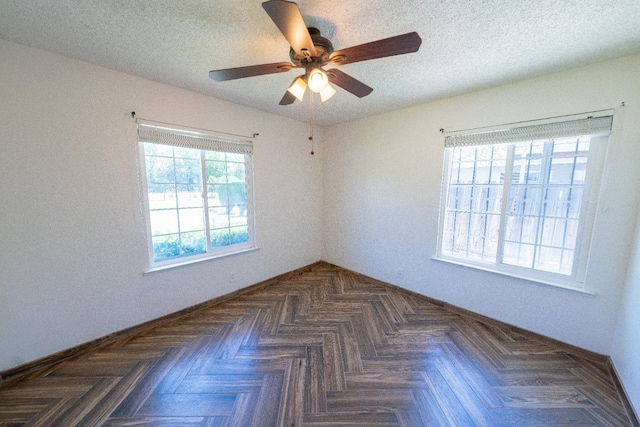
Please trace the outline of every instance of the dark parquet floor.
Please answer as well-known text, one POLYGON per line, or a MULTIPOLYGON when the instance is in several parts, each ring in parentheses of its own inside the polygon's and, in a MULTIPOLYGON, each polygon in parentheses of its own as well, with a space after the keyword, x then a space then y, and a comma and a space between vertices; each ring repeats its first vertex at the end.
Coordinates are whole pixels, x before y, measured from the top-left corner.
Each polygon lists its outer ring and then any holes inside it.
POLYGON ((498 327, 458 315, 416 295, 321 262, 311 270, 207 308, 59 364, 0 389, 0 426, 343 426, 620 426, 631 425, 608 370, 603 366, 498 327))

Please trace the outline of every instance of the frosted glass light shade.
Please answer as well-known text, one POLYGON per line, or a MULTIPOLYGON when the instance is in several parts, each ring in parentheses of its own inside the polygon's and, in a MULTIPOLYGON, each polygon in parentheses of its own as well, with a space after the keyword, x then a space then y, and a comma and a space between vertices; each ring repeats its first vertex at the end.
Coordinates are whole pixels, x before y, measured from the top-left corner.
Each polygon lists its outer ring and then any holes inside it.
POLYGON ((328 81, 328 77, 324 71, 318 68, 315 68, 309 73, 308 80, 309 89, 315 93, 319 93, 325 89, 329 83, 328 81))
POLYGON ((303 99, 307 84, 301 77, 298 77, 294 82, 287 90, 293 95, 300 101, 304 100, 303 99))
POLYGON ((320 93, 321 101, 324 102, 332 97, 336 92, 336 90, 329 84, 327 84, 326 88, 321 91, 320 93))

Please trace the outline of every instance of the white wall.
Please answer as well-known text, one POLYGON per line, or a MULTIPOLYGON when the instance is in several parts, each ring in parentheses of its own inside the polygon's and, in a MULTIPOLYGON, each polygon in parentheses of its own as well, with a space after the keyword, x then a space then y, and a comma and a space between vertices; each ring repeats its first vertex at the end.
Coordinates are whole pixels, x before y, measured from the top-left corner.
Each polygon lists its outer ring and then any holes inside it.
POLYGON ((227 293, 320 260, 321 256, 322 163, 321 144, 316 144, 316 156, 309 156, 308 125, 186 91, 0 40, 0 298, 0 370, 4 370, 227 293), (128 113, 134 109, 141 118, 244 135, 260 132, 254 144, 258 251, 205 262, 199 264, 144 276, 147 260, 144 219, 139 188, 135 124, 128 113), (230 272, 236 272, 236 282, 230 282, 230 272))
POLYGON ((640 56, 633 56, 423 105, 317 131, 316 156, 309 156, 308 125, 16 44, 0 41, 0 344, 0 371, 207 300, 322 259, 501 320, 604 354, 610 354, 637 409, 640 405, 638 306, 640 302, 640 234, 633 242, 631 230, 636 226, 640 169, 640 56), (443 136, 438 129, 462 129, 611 108, 617 108, 594 236, 587 286, 592 296, 432 261, 436 246, 443 136), (147 259, 138 171, 135 126, 128 113, 133 110, 146 119, 240 134, 261 133, 255 142, 255 162, 258 251, 144 276, 147 259), (632 246, 635 250, 628 277, 626 273, 632 246), (230 283, 230 273, 235 271, 237 280, 230 283))
MULTIPOLYGON (((640 217, 639 215, 636 230, 632 260, 626 285, 619 309, 618 321, 611 352, 611 357, 617 372, 621 378, 628 397, 633 403, 636 414, 640 414, 640 217)), ((640 145, 640 137, 636 141, 640 145)))
POLYGON ((609 354, 629 256, 630 232, 635 227, 640 165, 640 56, 636 55, 414 107, 328 128, 325 134, 324 157, 325 200, 324 209, 324 260, 529 330, 600 353, 609 354), (586 284, 591 295, 489 273, 432 260, 436 250, 444 135, 438 129, 459 130, 607 109, 615 108, 614 124, 596 220, 586 284))

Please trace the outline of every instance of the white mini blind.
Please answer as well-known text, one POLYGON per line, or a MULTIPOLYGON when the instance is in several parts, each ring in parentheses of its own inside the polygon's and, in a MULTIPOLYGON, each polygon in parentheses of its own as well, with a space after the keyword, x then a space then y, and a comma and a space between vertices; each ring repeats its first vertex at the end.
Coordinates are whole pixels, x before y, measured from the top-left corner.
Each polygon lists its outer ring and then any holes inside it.
POLYGON ((197 149, 218 151, 241 154, 252 154, 253 145, 251 140, 231 137, 227 135, 218 135, 210 133, 191 131, 183 129, 170 127, 170 125, 158 124, 150 122, 137 121, 138 139, 141 142, 146 142, 197 149))
POLYGON ((529 141, 584 135, 601 136, 608 136, 611 130, 612 119, 611 115, 596 117, 588 117, 579 119, 544 123, 540 124, 513 126, 490 130, 477 130, 457 133, 445 136, 445 148, 453 147, 472 146, 529 141))

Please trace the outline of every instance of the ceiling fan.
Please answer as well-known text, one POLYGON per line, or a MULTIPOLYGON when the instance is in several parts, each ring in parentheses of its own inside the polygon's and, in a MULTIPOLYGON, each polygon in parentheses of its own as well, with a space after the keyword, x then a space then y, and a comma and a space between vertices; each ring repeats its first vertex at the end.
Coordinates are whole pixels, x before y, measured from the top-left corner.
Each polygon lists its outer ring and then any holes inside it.
POLYGON ((335 51, 331 42, 322 36, 317 28, 307 28, 296 3, 284 0, 270 0, 262 3, 263 8, 287 40, 291 46, 289 54, 291 61, 216 70, 210 71, 209 76, 212 80, 219 82, 249 77, 286 72, 296 68, 304 69, 304 74, 296 77, 278 104, 285 105, 293 103, 297 97, 301 102, 307 87, 312 91, 320 94, 322 102, 327 100, 336 93, 330 82, 359 97, 363 97, 371 93, 373 89, 360 81, 337 69, 333 68, 326 71, 321 68, 327 65, 341 65, 368 60, 415 52, 419 49, 422 40, 416 32, 412 32, 335 51))

